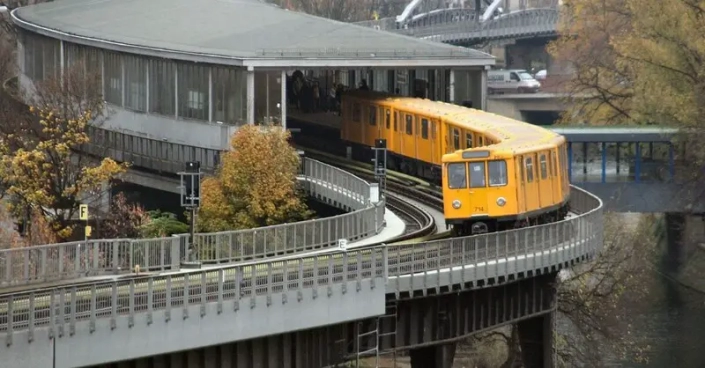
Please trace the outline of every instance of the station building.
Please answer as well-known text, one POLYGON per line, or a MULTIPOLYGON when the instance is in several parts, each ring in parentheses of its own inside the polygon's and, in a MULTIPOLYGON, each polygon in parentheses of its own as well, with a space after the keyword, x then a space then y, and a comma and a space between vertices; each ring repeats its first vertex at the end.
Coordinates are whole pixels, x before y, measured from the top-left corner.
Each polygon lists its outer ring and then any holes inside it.
POLYGON ((35 84, 65 70, 76 63, 99 76, 106 108, 102 128, 179 144, 212 149, 226 149, 231 134, 241 125, 265 121, 286 122, 287 102, 287 79, 297 70, 312 78, 318 78, 323 95, 334 82, 355 88, 364 78, 371 89, 404 95, 414 95, 414 81, 425 80, 427 88, 422 94, 429 98, 454 102, 472 101, 475 108, 486 108, 486 71, 495 61, 491 55, 474 50, 399 35, 285 10, 258 0, 61 0, 16 9, 11 12, 12 21, 22 30, 19 45, 20 85, 31 95, 35 84))

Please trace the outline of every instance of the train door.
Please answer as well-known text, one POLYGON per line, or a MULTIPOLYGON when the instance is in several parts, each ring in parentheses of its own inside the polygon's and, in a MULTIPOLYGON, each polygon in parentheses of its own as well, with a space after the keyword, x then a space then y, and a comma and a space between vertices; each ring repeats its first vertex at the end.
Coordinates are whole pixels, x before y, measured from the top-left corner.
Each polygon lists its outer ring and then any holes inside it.
POLYGON ((433 155, 431 133, 431 120, 427 117, 420 116, 417 120, 419 128, 417 136, 417 159, 421 160, 428 163, 433 163, 433 155))
POLYGON ((486 163, 485 161, 480 161, 476 162, 468 162, 469 180, 469 193, 470 207, 471 205, 473 215, 484 215, 488 214, 488 199, 486 163))
POLYGON ((401 154, 403 149, 402 144, 402 139, 401 141, 402 133, 400 128, 401 122, 401 113, 397 110, 394 111, 393 128, 393 136, 395 151, 397 154, 401 154))
POLYGON ((439 124, 439 120, 431 120, 430 137, 430 141, 431 157, 432 161, 431 162, 437 165, 440 165, 443 152, 442 151, 440 141, 438 138, 440 136, 437 131, 439 124))
POLYGON ((363 144, 363 138, 362 133, 364 128, 364 124, 362 122, 362 109, 360 103, 353 100, 351 108, 351 121, 350 128, 348 132, 350 141, 356 143, 363 144))
POLYGON ((381 116, 383 116, 384 120, 382 132, 382 138, 387 139, 387 149, 393 151, 394 151, 394 146, 393 133, 391 125, 392 117, 391 113, 391 109, 387 106, 380 107, 381 112, 382 110, 381 116))
POLYGON ((526 210, 531 211, 537 209, 539 205, 539 202, 537 186, 535 174, 535 164, 534 155, 530 154, 524 156, 524 164, 525 182, 524 187, 526 203, 526 210))
POLYGON ((555 148, 550 150, 549 162, 551 178, 551 191, 553 194, 553 200, 555 204, 561 202, 562 198, 561 178, 558 171, 558 163, 557 156, 555 148))
POLYGON ((553 201, 553 197, 551 179, 549 171, 548 152, 544 151, 539 153, 538 154, 538 159, 539 165, 538 169, 540 178, 539 183, 540 203, 542 208, 550 206, 554 203, 553 201))
POLYGON ((402 145, 402 152, 405 156, 412 157, 416 157, 415 152, 415 129, 414 125, 415 117, 412 113, 404 113, 404 122, 402 128, 403 132, 402 145))
POLYGON ((368 124, 366 138, 366 145, 373 147, 375 144, 375 140, 379 135, 379 130, 378 117, 377 113, 378 109, 376 105, 370 104, 368 107, 368 124))
POLYGON ((515 176, 517 205, 517 209, 520 214, 526 211, 525 195, 526 191, 525 184, 524 171, 523 160, 523 156, 517 156, 514 158, 515 162, 515 176))

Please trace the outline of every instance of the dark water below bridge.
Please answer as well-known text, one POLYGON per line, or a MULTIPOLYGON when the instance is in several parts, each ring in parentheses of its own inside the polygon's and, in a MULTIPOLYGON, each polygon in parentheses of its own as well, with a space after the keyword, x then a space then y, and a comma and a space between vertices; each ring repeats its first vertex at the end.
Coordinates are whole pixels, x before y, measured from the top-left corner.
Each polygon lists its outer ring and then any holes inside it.
MULTIPOLYGON (((652 284, 648 301, 634 308, 634 314, 633 331, 642 335, 645 341, 650 347, 649 351, 645 354, 648 358, 648 363, 620 362, 613 366, 628 368, 655 367, 701 368, 705 366, 705 293, 684 287, 664 276, 658 275, 652 284)), ((705 277, 705 268, 702 268, 701 277, 705 277)))

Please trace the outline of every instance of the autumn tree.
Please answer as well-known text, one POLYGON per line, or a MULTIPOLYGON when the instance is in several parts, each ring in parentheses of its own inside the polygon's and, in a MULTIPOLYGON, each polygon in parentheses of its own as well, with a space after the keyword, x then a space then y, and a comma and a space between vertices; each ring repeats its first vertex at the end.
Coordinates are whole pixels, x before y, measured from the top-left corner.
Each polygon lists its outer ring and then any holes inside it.
MULTIPOLYGON (((570 65, 575 73, 565 87, 570 96, 569 107, 564 116, 564 121, 574 121, 578 116, 589 124, 654 124, 677 127, 686 133, 678 139, 699 144, 704 134, 702 122, 705 117, 705 28, 705 2, 700 0, 571 0, 563 5, 559 39, 549 46, 549 51, 557 62, 570 65)), ((688 160, 696 167, 701 167, 705 157, 705 150, 690 150, 688 160)))
POLYGON ((111 210, 107 218, 103 221, 99 227, 99 237, 104 238, 153 238, 170 236, 176 234, 180 234, 187 233, 189 229, 188 225, 178 220, 175 215, 167 212, 155 211, 147 211, 140 203, 130 203, 127 198, 123 193, 119 193, 112 198, 111 210))
POLYGON ((38 119, 42 135, 33 137, 26 135, 18 137, 10 133, 0 141, 0 150, 2 154, 0 169, 0 183, 13 202, 12 213, 19 218, 24 218, 33 211, 39 211, 51 224, 59 238, 68 238, 72 232, 71 223, 77 212, 80 203, 86 196, 95 195, 102 191, 104 183, 108 182, 124 171, 126 166, 108 158, 91 163, 87 160, 76 160, 75 152, 90 141, 86 129, 91 117, 90 112, 86 112, 77 119, 68 120, 53 111, 31 109, 38 119))
POLYGON ((304 219, 310 215, 305 204, 303 195, 298 189, 296 176, 300 166, 300 159, 296 151, 288 144, 289 132, 278 127, 248 125, 240 128, 232 137, 231 150, 222 154, 220 166, 214 176, 203 179, 201 190, 201 205, 197 219, 198 231, 211 232, 252 228, 289 222, 304 219))

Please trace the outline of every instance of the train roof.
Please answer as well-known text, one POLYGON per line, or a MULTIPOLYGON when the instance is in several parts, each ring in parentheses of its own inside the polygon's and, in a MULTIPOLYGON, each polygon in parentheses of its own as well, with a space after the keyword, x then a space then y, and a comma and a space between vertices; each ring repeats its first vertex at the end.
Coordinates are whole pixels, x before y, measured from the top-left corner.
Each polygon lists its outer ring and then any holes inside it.
POLYGON ((351 96, 366 99, 386 100, 386 102, 399 104, 408 110, 423 114, 438 116, 450 124, 461 128, 470 129, 486 136, 496 142, 488 147, 499 150, 509 151, 515 154, 521 154, 525 152, 533 152, 539 147, 565 143, 565 138, 561 135, 545 128, 492 113, 480 110, 443 102, 426 99, 397 96, 381 92, 352 90, 345 93, 351 96))
POLYGON ((538 147, 554 143, 559 144, 564 142, 565 138, 559 134, 545 128, 481 110, 470 108, 448 103, 422 99, 406 98, 398 101, 403 105, 418 112, 424 112, 440 116, 449 123, 464 128, 469 128, 490 138, 497 143, 490 145, 496 149, 507 150, 517 154, 534 150, 538 147))

